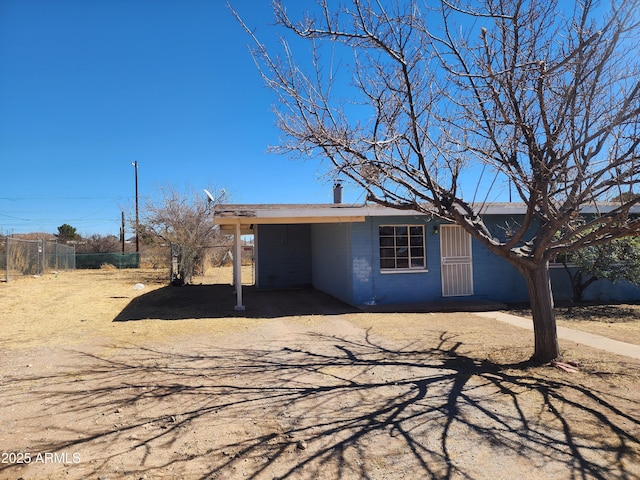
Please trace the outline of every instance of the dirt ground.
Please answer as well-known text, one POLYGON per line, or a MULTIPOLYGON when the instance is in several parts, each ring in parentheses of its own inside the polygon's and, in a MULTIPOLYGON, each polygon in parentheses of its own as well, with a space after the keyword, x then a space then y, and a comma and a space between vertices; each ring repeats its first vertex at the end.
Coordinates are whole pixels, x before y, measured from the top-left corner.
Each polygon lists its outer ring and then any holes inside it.
MULTIPOLYGON (((552 367, 528 368, 522 362, 532 354, 532 333, 468 313, 363 313, 315 291, 269 292, 245 291, 246 312, 236 312, 227 269, 218 271, 188 287, 166 287, 166 272, 98 270, 67 272, 0 283, 0 426, 0 479, 15 479, 291 479, 623 479, 640 478, 640 362, 561 341, 565 356, 581 362, 581 371, 571 374, 552 367)), ((603 312, 589 320, 567 319, 568 325, 639 343, 640 322, 632 306, 616 306, 605 321, 603 312)))

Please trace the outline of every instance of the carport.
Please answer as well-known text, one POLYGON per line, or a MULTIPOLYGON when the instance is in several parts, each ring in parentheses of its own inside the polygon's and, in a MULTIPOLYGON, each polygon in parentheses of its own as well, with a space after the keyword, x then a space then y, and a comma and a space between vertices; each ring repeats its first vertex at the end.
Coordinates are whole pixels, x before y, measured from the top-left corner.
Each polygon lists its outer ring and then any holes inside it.
MULTIPOLYGON (((242 290, 241 257, 241 235, 255 235, 256 243, 260 242, 256 227, 263 225, 308 225, 326 223, 345 223, 364 222, 366 217, 371 214, 371 207, 369 206, 335 203, 333 204, 268 204, 263 205, 229 204, 216 206, 213 210, 213 222, 220 226, 222 233, 234 236, 233 261, 233 275, 236 297, 236 304, 234 308, 241 311, 245 309, 242 290)), ((255 265, 259 265, 258 260, 255 265)))

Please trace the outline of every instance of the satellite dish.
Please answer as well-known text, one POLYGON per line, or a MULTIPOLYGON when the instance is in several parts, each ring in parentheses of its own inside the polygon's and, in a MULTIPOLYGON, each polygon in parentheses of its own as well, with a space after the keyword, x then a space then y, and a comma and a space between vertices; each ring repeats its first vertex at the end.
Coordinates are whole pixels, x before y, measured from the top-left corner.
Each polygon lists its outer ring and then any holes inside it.
POLYGON ((204 189, 204 191, 207 196, 210 203, 215 203, 215 200, 212 194, 206 189, 204 189))

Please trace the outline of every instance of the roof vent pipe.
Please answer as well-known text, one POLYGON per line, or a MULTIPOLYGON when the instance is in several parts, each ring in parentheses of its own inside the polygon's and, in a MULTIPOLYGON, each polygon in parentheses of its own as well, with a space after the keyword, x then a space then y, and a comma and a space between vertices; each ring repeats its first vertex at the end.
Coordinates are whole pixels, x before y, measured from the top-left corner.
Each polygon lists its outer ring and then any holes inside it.
POLYGON ((334 204, 341 204, 342 202, 342 194, 343 188, 341 184, 339 183, 335 183, 334 186, 333 190, 334 204))

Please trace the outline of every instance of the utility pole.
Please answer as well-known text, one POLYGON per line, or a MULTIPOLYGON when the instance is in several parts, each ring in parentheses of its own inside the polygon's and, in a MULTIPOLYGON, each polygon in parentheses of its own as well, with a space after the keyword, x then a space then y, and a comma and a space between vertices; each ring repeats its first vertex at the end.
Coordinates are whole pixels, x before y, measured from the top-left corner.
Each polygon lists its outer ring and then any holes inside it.
POLYGON ((135 227, 136 252, 139 252, 139 218, 138 195, 138 163, 139 162, 135 161, 131 163, 133 164, 135 171, 135 210, 136 214, 135 227))
POLYGON ((122 249, 122 254, 126 253, 125 252, 125 216, 124 211, 122 211, 121 220, 120 238, 122 249))

